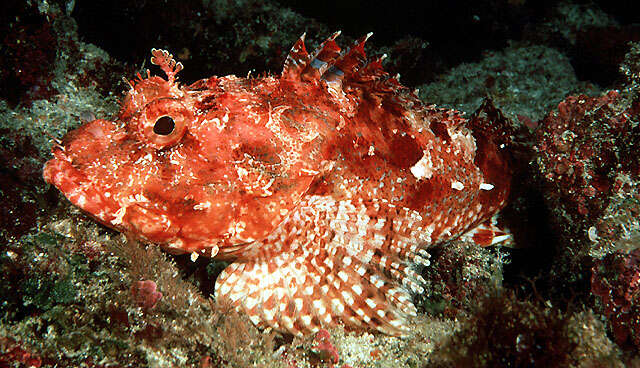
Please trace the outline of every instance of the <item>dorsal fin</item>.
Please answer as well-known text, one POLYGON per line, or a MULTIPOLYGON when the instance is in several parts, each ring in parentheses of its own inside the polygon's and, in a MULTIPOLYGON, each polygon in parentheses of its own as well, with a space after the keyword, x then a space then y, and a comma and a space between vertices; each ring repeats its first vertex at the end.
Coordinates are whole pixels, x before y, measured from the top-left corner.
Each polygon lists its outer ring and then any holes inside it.
POLYGON ((405 88, 399 81, 399 74, 392 77, 385 72, 385 74, 380 76, 380 77, 371 81, 372 87, 372 91, 377 92, 381 92, 383 93, 397 91, 400 89, 405 88))
POLYGON ((343 84, 367 85, 366 90, 373 94, 394 92, 404 88, 399 81, 399 75, 392 77, 382 68, 382 61, 386 58, 387 54, 368 60, 363 46, 373 33, 369 33, 356 41, 349 49, 341 53, 340 48, 335 41, 341 32, 335 32, 314 51, 311 55, 306 51, 304 43, 304 34, 297 41, 292 48, 285 62, 282 77, 286 79, 309 81, 323 81, 326 85, 328 92, 338 99, 344 99, 343 84))
POLYGON ((341 49, 334 40, 340 35, 341 31, 336 32, 320 45, 316 50, 311 60, 304 69, 301 74, 301 79, 306 80, 319 79, 326 70, 332 65, 334 61, 340 54, 341 49))
POLYGON ((285 61, 283 70, 281 75, 285 78, 296 76, 298 76, 303 68, 306 66, 310 58, 305 46, 304 40, 305 40, 306 33, 303 33, 302 35, 295 43, 292 47, 285 61))
POLYGON ((323 79, 329 82, 336 82, 341 81, 346 77, 348 77, 357 71, 357 69, 366 63, 366 54, 364 50, 364 43, 374 34, 371 32, 357 40, 351 48, 334 62, 334 63, 323 75, 323 79))
POLYGON ((164 71, 167 76, 170 83, 173 83, 175 80, 175 75, 183 69, 183 65, 181 62, 177 62, 169 52, 165 50, 158 49, 152 48, 151 52, 153 56, 151 58, 151 63, 160 67, 164 71))
POLYGON ((384 71, 382 65, 382 61, 387 57, 387 53, 369 61, 355 73, 352 75, 352 80, 359 82, 366 82, 380 79, 389 74, 384 71))

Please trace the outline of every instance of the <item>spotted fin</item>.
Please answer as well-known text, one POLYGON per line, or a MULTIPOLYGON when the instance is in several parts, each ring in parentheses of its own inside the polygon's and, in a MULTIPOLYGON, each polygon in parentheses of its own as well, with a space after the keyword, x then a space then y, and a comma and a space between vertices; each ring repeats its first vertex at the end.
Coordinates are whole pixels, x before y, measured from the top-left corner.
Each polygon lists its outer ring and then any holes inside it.
POLYGON ((345 53, 335 61, 334 65, 323 74, 323 79, 330 81, 352 76, 360 67, 366 64, 366 54, 364 50, 364 43, 374 34, 371 32, 362 37, 345 53))
POLYGON ((418 240, 410 241, 408 234, 391 239, 388 227, 392 218, 398 215, 397 208, 382 208, 374 218, 362 213, 368 207, 340 202, 325 196, 311 196, 276 232, 254 246, 252 254, 246 254, 225 269, 216 282, 216 297, 227 300, 249 316, 256 325, 300 335, 341 324, 350 329, 374 329, 390 335, 402 335, 407 333, 407 319, 417 313, 410 294, 422 292, 423 279, 409 264, 410 257, 423 264, 428 264, 428 254, 417 247, 418 240), (388 218, 389 222, 380 222, 379 218, 388 218), (318 233, 318 229, 326 229, 325 233, 318 233))
POLYGON ((353 110, 351 103, 344 92, 344 86, 348 85, 355 88, 363 90, 368 96, 386 101, 387 104, 402 104, 407 98, 417 104, 418 100, 416 96, 409 96, 408 89, 399 83, 399 75, 391 76, 385 71, 381 62, 386 58, 386 54, 374 58, 368 59, 364 50, 365 43, 371 37, 372 32, 358 39, 347 51, 342 51, 335 41, 341 32, 335 32, 314 51, 311 55, 307 53, 304 44, 304 34, 293 46, 286 60, 282 74, 282 79, 299 80, 312 83, 319 83, 325 86, 329 94, 344 108, 345 112, 353 110))
POLYGON ((387 56, 385 55, 368 61, 363 47, 373 33, 369 33, 359 39, 343 53, 335 41, 342 32, 338 31, 333 34, 326 40, 310 55, 306 50, 304 42, 305 34, 298 39, 291 49, 285 61, 282 74, 283 78, 295 79, 300 78, 307 81, 316 80, 334 81, 352 77, 357 81, 378 79, 387 75, 382 68, 381 61, 387 56))
POLYGON ((322 76, 335 61, 340 54, 341 49, 334 40, 342 33, 338 30, 318 47, 310 61, 306 66, 301 73, 301 80, 307 80, 320 79, 322 76))

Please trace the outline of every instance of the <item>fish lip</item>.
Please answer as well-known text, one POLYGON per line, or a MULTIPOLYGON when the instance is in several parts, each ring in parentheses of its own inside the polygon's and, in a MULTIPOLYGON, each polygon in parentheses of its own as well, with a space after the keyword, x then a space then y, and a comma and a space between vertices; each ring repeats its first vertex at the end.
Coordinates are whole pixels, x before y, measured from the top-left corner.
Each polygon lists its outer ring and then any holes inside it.
POLYGON ((186 251, 179 248, 175 249, 170 245, 176 242, 185 243, 187 239, 183 239, 178 235, 180 228, 173 220, 169 214, 160 212, 142 202, 118 200, 110 195, 106 194, 103 189, 88 179, 82 171, 74 167, 69 156, 62 152, 55 152, 55 157, 46 162, 43 169, 43 177, 46 182, 54 186, 75 206, 103 225, 146 242, 151 242, 172 250, 178 254, 186 251), (168 218, 172 228, 166 228, 161 231, 141 231, 140 224, 153 224, 158 217, 168 218), (136 216, 134 220, 128 216, 136 216))
POLYGON ((70 157, 65 153, 63 149, 58 149, 54 151, 55 157, 46 162, 43 169, 43 177, 46 182, 54 186, 74 205, 109 227, 114 227, 109 223, 114 219, 113 212, 110 210, 115 202, 106 198, 98 189, 93 186, 83 173, 72 165, 70 157))
MULTIPOLYGON (((123 216, 126 215, 127 209, 133 210, 137 208, 143 211, 152 211, 154 216, 162 215, 141 203, 133 201, 126 203, 117 200, 106 193, 98 186, 86 177, 81 171, 74 167, 69 158, 63 153, 58 155, 46 163, 43 170, 43 177, 46 182, 53 185, 73 204, 106 226, 126 233, 132 230, 129 221, 123 221, 123 216)), ((145 238, 147 234, 141 232, 140 237, 145 238)))

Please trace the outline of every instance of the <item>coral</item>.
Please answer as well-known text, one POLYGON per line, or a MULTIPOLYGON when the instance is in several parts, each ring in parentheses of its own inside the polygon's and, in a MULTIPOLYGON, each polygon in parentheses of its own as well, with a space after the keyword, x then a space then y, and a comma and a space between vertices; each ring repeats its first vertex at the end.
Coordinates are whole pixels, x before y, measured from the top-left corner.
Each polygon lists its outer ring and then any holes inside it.
POLYGON ((507 294, 490 296, 479 303, 474 313, 462 321, 460 329, 447 341, 438 347, 430 357, 428 367, 473 367, 524 366, 547 367, 593 366, 622 367, 616 348, 606 337, 602 324, 589 313, 565 314, 556 309, 541 306, 531 302, 515 300, 513 295, 507 294))
POLYGON ((87 220, 78 222, 64 218, 47 224, 48 230, 35 235, 29 234, 9 246, 15 257, 3 259, 3 269, 20 270, 12 279, 14 293, 3 295, 10 304, 4 304, 5 314, 13 317, 0 327, 0 336, 11 341, 23 341, 30 346, 26 351, 47 361, 57 362, 63 366, 95 366, 93 362, 122 366, 198 366, 207 355, 217 366, 248 366, 254 364, 279 365, 277 357, 272 357, 273 343, 270 335, 261 333, 228 307, 215 305, 212 300, 207 300, 188 282, 184 281, 174 263, 155 247, 145 248, 136 244, 131 244, 87 220), (131 300, 131 284, 139 297, 146 291, 144 310, 131 300), (162 290, 162 302, 150 307, 159 297, 158 290, 162 290), (84 255, 90 251, 91 259, 84 255))
POLYGON ((282 361, 287 368, 316 368, 333 366, 342 368, 349 367, 420 367, 426 356, 432 352, 436 343, 451 335, 454 329, 454 321, 439 318, 423 317, 414 320, 411 335, 401 339, 384 335, 353 331, 346 331, 342 328, 329 329, 316 335, 303 338, 296 338, 279 347, 278 352, 282 361))
POLYGON ((320 361, 325 362, 331 367, 339 361, 339 355, 336 347, 332 344, 331 340, 331 336, 329 332, 325 329, 321 329, 315 334, 313 344, 312 351, 315 355, 320 361))
POLYGON ((551 225, 560 238, 560 256, 556 261, 559 280, 569 280, 584 276, 588 271, 588 261, 583 260, 592 250, 592 243, 589 239, 589 228, 595 224, 624 183, 623 177, 637 175, 640 161, 633 143, 637 138, 639 116, 638 110, 628 95, 613 90, 599 97, 571 96, 566 99, 542 121, 537 134, 535 165, 543 184, 547 204, 551 210, 551 225))
POLYGON ((593 94, 598 92, 597 87, 579 81, 576 77, 568 58, 557 50, 544 46, 513 43, 504 50, 487 52, 480 61, 473 63, 465 63, 453 68, 438 78, 434 83, 418 86, 421 98, 426 101, 452 107, 470 113, 476 109, 487 95, 510 117, 523 122, 537 121, 568 94, 579 92, 593 94))
POLYGON ((620 251, 609 254, 596 262, 592 270, 591 284, 593 294, 599 298, 604 314, 608 318, 614 338, 617 344, 623 347, 636 350, 640 349, 640 243, 636 243, 637 248, 629 252, 620 251))
POLYGON ((608 254, 616 252, 628 252, 638 247, 640 243, 640 180, 627 174, 618 174, 613 181, 613 187, 608 206, 604 209, 602 213, 586 231, 589 241, 589 255, 597 259, 601 259, 608 254))
MULTIPOLYGON (((625 182, 632 181, 637 174, 640 161, 635 148, 640 117, 632 94, 627 91, 610 91, 598 97, 589 97, 584 95, 568 97, 542 120, 536 134, 535 154, 532 160, 532 168, 549 211, 548 224, 553 233, 553 245, 550 250, 554 255, 549 273, 545 275, 555 302, 565 303, 568 297, 567 290, 571 290, 571 297, 588 304, 590 293, 589 279, 593 256, 601 256, 615 248, 605 241, 595 242, 597 234, 597 225, 606 213, 608 207, 620 199, 628 188, 625 182)), ((600 224, 603 236, 614 223, 600 224)))
POLYGON ((424 293, 420 295, 418 305, 430 314, 443 314, 449 317, 453 317, 464 311, 468 311, 474 308, 478 300, 486 294, 499 287, 502 281, 502 267, 505 262, 504 254, 499 251, 480 247, 468 241, 456 240, 444 246, 428 250, 431 254, 430 265, 422 269, 422 274, 427 283, 424 293))
POLYGON ((591 291, 597 300, 596 306, 608 320, 611 331, 615 341, 621 346, 633 351, 640 348, 640 282, 640 181, 628 175, 620 174, 614 179, 613 194, 609 204, 603 213, 587 231, 590 245, 589 253, 594 259, 594 264, 591 269, 591 291))
POLYGON ((628 81, 634 84, 636 88, 640 81, 640 42, 632 42, 629 50, 620 66, 620 70, 622 74, 626 77, 628 81))
POLYGON ((561 51, 570 58, 572 67, 579 80, 589 80, 602 86, 610 86, 618 79, 617 68, 626 50, 626 42, 638 37, 640 28, 634 25, 626 25, 619 22, 620 18, 611 15, 601 9, 606 3, 591 3, 587 4, 575 1, 561 1, 548 10, 548 18, 542 23, 537 25, 531 29, 527 37, 531 41, 544 44, 561 51))
POLYGON ((150 280, 145 280, 143 281, 138 281, 132 284, 131 288, 131 292, 134 302, 144 310, 150 310, 154 308, 158 301, 162 298, 163 294, 161 292, 157 291, 157 287, 156 283, 150 280))
POLYGON ((607 199, 611 193, 613 180, 617 172, 633 169, 637 162, 633 153, 626 149, 632 134, 632 129, 639 116, 622 104, 623 100, 617 91, 610 91, 599 97, 590 97, 583 95, 569 97, 559 104, 556 111, 548 115, 541 123, 536 149, 539 153, 537 164, 548 186, 552 201, 565 210, 569 218, 579 223, 586 217, 600 214, 606 205, 607 199))
MULTIPOLYGON (((612 15, 606 13, 595 4, 582 4, 577 2, 567 1, 562 1, 551 9, 551 16, 537 27, 533 33, 532 37, 536 37, 537 40, 543 39, 544 41, 551 42, 551 40, 560 38, 565 42, 575 46, 580 33, 586 29, 603 28, 620 25, 612 15), (549 41, 543 38, 549 38, 549 41)), ((554 42, 559 43, 559 41, 554 42)))
POLYGON ((640 162, 637 152, 640 117, 637 91, 633 79, 635 65, 632 51, 627 57, 627 62, 622 68, 629 78, 630 84, 620 91, 610 91, 598 97, 589 97, 584 95, 568 97, 541 121, 537 133, 533 168, 541 183, 541 188, 550 213, 549 222, 554 232, 554 256, 550 275, 547 279, 557 299, 567 298, 567 289, 571 289, 571 297, 574 301, 592 305, 591 293, 598 296, 607 307, 602 307, 616 338, 616 342, 627 341, 618 331, 623 330, 629 333, 629 326, 619 321, 629 317, 628 313, 620 311, 609 304, 609 292, 614 294, 629 287, 629 280, 612 279, 608 272, 623 267, 611 265, 613 259, 635 247, 640 229, 638 218, 640 204, 637 187, 640 162), (612 282, 610 291, 607 282, 612 282))
POLYGON ((8 367, 17 363, 29 368, 39 368, 42 366, 43 362, 41 357, 30 352, 11 339, 0 337, 0 366, 4 367, 8 367))

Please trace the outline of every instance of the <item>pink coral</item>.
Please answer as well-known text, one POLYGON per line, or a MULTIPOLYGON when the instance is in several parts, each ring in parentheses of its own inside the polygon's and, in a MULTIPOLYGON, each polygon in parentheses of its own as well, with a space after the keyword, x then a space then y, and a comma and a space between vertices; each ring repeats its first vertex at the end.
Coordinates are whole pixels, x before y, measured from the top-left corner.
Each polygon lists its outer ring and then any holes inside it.
POLYGON ((20 344, 8 338, 2 337, 0 340, 0 367, 19 366, 21 366, 33 368, 37 368, 41 367, 43 363, 43 359, 20 344))
POLYGON ((584 95, 568 97, 558 105, 557 110, 553 111, 543 120, 537 137, 538 165, 549 188, 548 192, 552 201, 556 202, 578 221, 584 220, 586 216, 597 216, 606 206, 613 189, 615 173, 624 172, 638 173, 639 163, 637 153, 633 151, 635 131, 634 123, 639 117, 638 106, 626 104, 625 99, 618 91, 613 90, 599 97, 591 97, 584 95))
POLYGON ((339 356, 338 352, 336 348, 331 341, 331 337, 328 331, 324 329, 320 329, 316 334, 314 338, 314 345, 312 348, 312 350, 320 360, 327 363, 331 366, 339 362, 339 356))
POLYGON ((136 304, 145 310, 150 310, 154 308, 158 301, 162 298, 163 294, 157 290, 156 282, 149 280, 135 282, 131 287, 131 291, 132 297, 136 304))

